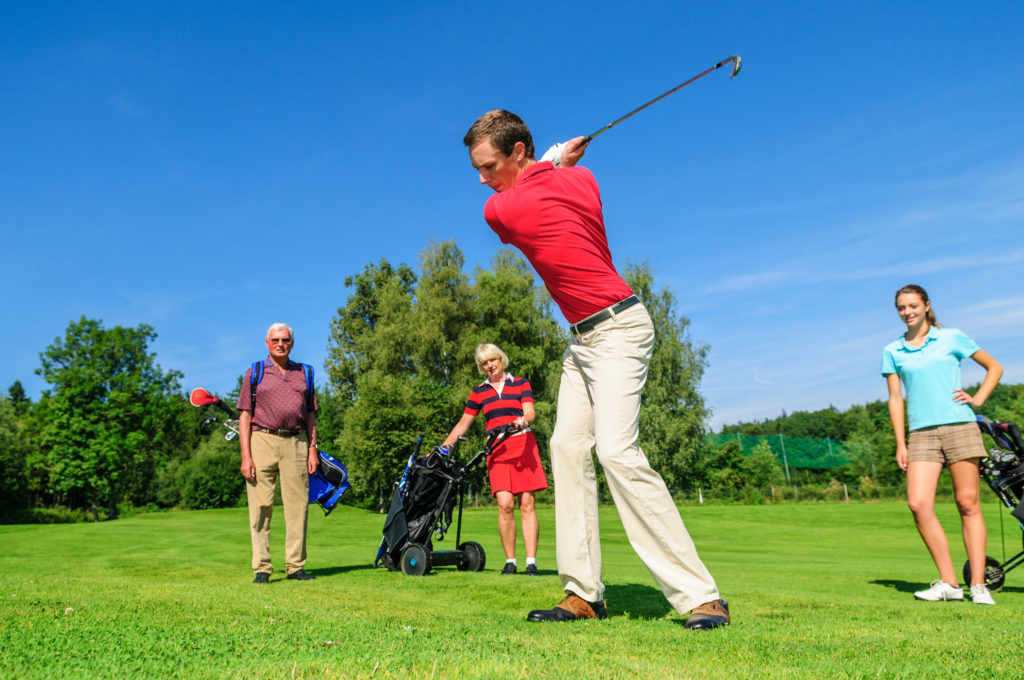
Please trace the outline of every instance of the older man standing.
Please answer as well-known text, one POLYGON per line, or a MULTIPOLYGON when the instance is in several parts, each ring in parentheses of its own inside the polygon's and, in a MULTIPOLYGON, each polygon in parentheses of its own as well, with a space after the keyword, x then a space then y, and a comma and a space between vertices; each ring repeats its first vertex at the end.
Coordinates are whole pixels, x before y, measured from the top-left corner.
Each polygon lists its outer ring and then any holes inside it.
MULTIPOLYGON (((729 624, 728 604, 718 594, 717 586, 700 559, 662 478, 653 471, 638 444, 640 399, 654 343, 654 328, 643 304, 616 271, 608 248, 600 192, 592 173, 581 167, 555 167, 555 163, 535 160, 531 133, 521 118, 505 110, 492 110, 475 121, 463 139, 482 182, 498 192, 487 200, 483 216, 504 243, 514 244, 529 260, 567 319, 572 337, 564 356, 555 427, 550 444, 556 506, 556 558, 566 597, 554 609, 529 612, 528 621, 570 621, 606 617, 598 524, 598 494, 591 450, 595 448, 629 540, 667 598, 680 614, 690 613, 686 624, 687 629, 710 629, 729 624)), ((573 166, 583 153, 581 138, 571 140, 561 150, 561 166, 573 166)))
POLYGON ((312 580, 314 576, 305 571, 309 475, 315 473, 319 461, 316 440, 316 400, 310 373, 308 378, 305 365, 289 360, 295 339, 292 329, 284 323, 274 323, 267 330, 265 343, 269 353, 267 359, 254 365, 245 374, 237 405, 240 412, 239 426, 241 453, 241 472, 246 481, 252 544, 252 567, 255 573, 254 584, 267 584, 273 570, 269 546, 269 537, 276 481, 280 477, 286 528, 286 578, 299 581, 312 580))

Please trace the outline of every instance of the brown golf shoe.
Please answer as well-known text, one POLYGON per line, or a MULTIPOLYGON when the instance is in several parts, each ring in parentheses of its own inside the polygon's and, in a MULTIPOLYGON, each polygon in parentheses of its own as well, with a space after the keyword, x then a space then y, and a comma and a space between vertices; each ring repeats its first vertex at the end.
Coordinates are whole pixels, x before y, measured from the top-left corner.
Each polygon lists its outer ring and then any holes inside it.
POLYGON ((718 599, 702 604, 690 611, 690 615, 684 626, 689 629, 708 630, 728 625, 730 621, 730 617, 727 600, 718 599))
POLYGON ((607 611, 604 601, 593 603, 587 601, 568 591, 566 596, 555 608, 547 610, 534 610, 528 613, 527 620, 533 622, 562 621, 570 621, 582 619, 602 619, 607 618, 607 611))

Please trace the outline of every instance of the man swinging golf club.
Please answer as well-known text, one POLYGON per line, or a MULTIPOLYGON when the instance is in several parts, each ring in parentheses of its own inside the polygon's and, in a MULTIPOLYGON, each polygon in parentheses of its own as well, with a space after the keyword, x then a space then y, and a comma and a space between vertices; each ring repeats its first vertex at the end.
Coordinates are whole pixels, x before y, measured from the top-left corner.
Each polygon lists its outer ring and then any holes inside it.
POLYGON ((530 611, 528 621, 543 622, 606 617, 598 521, 598 498, 592 452, 594 447, 629 540, 673 607, 681 614, 689 613, 687 628, 710 629, 729 624, 728 604, 720 597, 713 578, 702 563, 662 478, 651 468, 638 443, 640 401, 654 342, 653 325, 643 304, 615 270, 607 243, 598 184, 588 169, 574 166, 584 153, 584 137, 573 138, 561 148, 560 168, 548 160, 536 161, 531 133, 521 118, 507 111, 494 109, 475 121, 463 139, 481 181, 497 192, 486 201, 484 218, 502 241, 518 248, 528 258, 570 324, 571 341, 564 354, 555 428, 550 444, 556 506, 556 556, 566 597, 552 609, 530 611))

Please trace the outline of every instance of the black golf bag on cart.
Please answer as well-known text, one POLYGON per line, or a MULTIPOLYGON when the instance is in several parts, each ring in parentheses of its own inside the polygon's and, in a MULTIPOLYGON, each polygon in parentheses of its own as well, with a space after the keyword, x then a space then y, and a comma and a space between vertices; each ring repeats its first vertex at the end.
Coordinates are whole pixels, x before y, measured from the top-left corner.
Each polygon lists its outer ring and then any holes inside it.
MULTIPOLYGON (((996 444, 996 448, 989 449, 989 457, 979 462, 980 475, 1017 521, 1020 529, 1024 532, 1024 438, 1016 424, 1006 421, 991 421, 983 416, 978 416, 977 420, 982 433, 989 436, 996 444)), ((1004 583, 1006 573, 1024 563, 1024 550, 1003 562, 991 556, 986 556, 985 582, 991 590, 998 590, 1004 583)), ((971 583, 971 571, 969 560, 963 567, 963 578, 966 583, 971 583)))
POLYGON ((483 571, 486 559, 485 550, 475 541, 460 542, 464 492, 468 476, 499 442, 516 430, 507 426, 495 430, 488 435, 484 448, 465 464, 459 460, 454 445, 450 454, 437 447, 425 458, 418 458, 422 437, 417 442, 400 479, 395 485, 374 566, 383 565, 392 571, 400 570, 407 575, 427 575, 434 566, 455 566, 461 571, 483 571), (451 527, 456 503, 457 507, 455 550, 433 550, 433 540, 442 540, 451 527))

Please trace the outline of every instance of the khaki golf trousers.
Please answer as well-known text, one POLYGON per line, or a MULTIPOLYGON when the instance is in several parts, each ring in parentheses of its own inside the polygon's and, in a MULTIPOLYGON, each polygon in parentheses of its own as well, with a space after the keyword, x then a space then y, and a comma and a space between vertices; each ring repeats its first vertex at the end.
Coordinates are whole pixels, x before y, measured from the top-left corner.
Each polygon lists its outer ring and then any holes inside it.
POLYGON ((306 435, 283 437, 260 431, 253 431, 251 438, 251 453, 256 469, 256 482, 246 482, 252 545, 252 567, 255 572, 273 573, 269 541, 276 480, 280 476, 286 535, 285 560, 286 573, 290 574, 302 568, 306 561, 306 543, 309 478, 307 465, 308 457, 308 445, 306 435))
POLYGON ((672 605, 681 614, 719 597, 715 581, 701 561, 663 479, 653 470, 638 444, 640 401, 654 342, 653 326, 644 305, 634 305, 581 336, 574 336, 564 354, 555 428, 550 443, 555 496, 557 565, 564 588, 593 603, 604 599, 598 515, 598 496, 592 450, 594 446, 630 543, 672 605))

